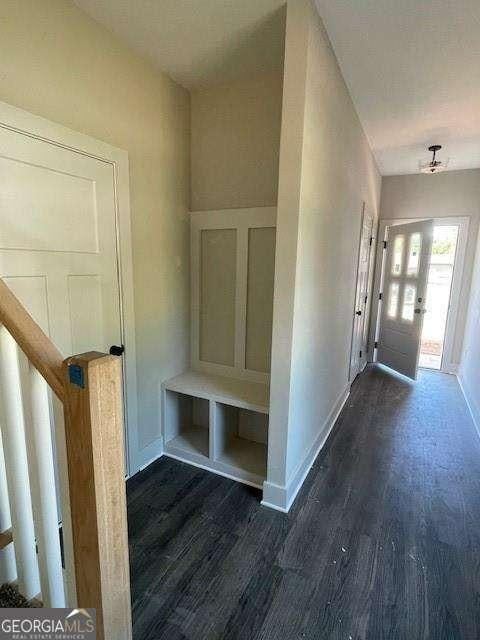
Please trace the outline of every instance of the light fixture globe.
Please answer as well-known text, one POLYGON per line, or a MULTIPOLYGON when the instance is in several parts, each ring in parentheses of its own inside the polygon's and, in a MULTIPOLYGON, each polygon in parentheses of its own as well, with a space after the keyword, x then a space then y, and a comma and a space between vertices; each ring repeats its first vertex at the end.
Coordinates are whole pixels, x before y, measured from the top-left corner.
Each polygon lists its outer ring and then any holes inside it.
POLYGON ((427 149, 434 154, 433 155, 432 160, 420 161, 419 165, 421 173, 431 174, 440 172, 445 171, 448 165, 448 159, 441 161, 436 159, 436 153, 443 147, 440 145, 432 145, 427 149))

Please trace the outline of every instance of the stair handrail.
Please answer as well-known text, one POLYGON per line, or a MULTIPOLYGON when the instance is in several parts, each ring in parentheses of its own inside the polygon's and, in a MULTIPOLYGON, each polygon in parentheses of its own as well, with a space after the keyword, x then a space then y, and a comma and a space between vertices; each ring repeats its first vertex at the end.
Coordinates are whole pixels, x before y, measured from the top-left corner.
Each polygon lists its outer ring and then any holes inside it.
POLYGON ((12 336, 20 348, 53 390, 60 400, 64 402, 65 394, 62 365, 64 358, 60 352, 27 311, 22 304, 0 277, 0 325, 3 325, 12 336))
MULTIPOLYGON (((131 640, 132 636, 126 497, 124 470, 124 450, 122 362, 120 358, 102 353, 92 352, 64 357, 0 277, 0 337, 21 350, 36 371, 37 377, 45 381, 62 402, 64 417, 64 441, 66 460, 63 467, 67 472, 62 485, 68 486, 68 498, 62 505, 64 519, 62 527, 65 554, 71 578, 70 606, 96 609, 96 630, 98 640, 131 640)), ((10 417, 2 422, 10 426, 8 442, 24 431, 23 411, 10 411, 10 417)), ((1 357, 13 353, 8 345, 0 354, 2 376, 8 377, 5 371, 15 370, 16 388, 21 388, 18 358, 10 359, 7 367, 1 357)), ((40 399, 45 409, 44 424, 46 432, 50 434, 47 388, 40 399)), ((20 391, 15 396, 15 407, 23 405, 20 391)), ((25 438, 19 438, 20 444, 16 449, 25 448, 25 438)), ((14 484, 23 492, 27 483, 14 484)), ((0 385, 4 401, 6 385, 0 385)), ((16 500, 16 504, 28 504, 26 500, 16 500)), ((19 465, 10 464, 9 469, 16 470, 19 465)), ((22 529, 17 525, 13 537, 22 529)), ((25 467, 28 454, 24 453, 25 467)), ((51 528, 57 528, 58 519, 51 528)), ((53 478, 51 484, 55 492, 53 478)))

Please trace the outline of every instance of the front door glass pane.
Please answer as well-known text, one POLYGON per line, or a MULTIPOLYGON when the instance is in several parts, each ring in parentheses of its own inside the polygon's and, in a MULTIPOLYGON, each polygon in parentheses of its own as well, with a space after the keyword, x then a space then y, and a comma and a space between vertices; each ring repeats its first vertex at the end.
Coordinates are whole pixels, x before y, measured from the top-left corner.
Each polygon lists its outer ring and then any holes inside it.
POLYGON ((414 318, 414 311, 416 291, 416 286, 411 284, 407 284, 404 290, 404 294, 402 310, 402 319, 411 322, 414 318))
POLYGON ((387 314, 388 312, 388 317, 393 319, 397 317, 399 297, 399 283, 395 282, 391 283, 389 288, 388 309, 387 314))
POLYGON ((409 276, 417 276, 419 267, 421 247, 422 241, 421 234, 417 232, 412 234, 410 238, 409 249, 408 253, 407 274, 409 276))
POLYGON ((395 237, 394 244, 392 259, 392 267, 391 271, 392 275, 397 276, 401 274, 402 270, 402 266, 404 245, 404 235, 399 235, 395 237))

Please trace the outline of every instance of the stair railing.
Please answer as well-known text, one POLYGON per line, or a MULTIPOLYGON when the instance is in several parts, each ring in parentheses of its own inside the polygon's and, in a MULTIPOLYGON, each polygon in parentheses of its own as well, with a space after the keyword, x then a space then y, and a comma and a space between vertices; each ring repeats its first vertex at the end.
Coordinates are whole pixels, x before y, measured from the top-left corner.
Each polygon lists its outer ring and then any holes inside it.
POLYGON ((28 599, 36 598, 49 607, 96 608, 97 638, 108 640, 130 640, 132 634, 124 458, 123 400, 121 360, 117 357, 94 352, 64 358, 0 278, 0 574, 17 583, 20 592, 28 599))

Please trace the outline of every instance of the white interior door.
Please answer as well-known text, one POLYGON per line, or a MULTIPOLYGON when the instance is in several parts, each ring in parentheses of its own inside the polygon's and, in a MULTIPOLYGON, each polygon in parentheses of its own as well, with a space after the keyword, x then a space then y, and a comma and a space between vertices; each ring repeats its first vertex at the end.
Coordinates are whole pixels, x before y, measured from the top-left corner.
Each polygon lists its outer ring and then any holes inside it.
POLYGON ((417 377, 423 317, 426 310, 426 295, 428 275, 433 237, 433 219, 419 222, 388 227, 387 244, 384 267, 382 290, 382 303, 378 344, 377 361, 413 379, 417 377))
POLYGON ((368 291, 372 238, 373 218, 364 212, 360 240, 354 313, 350 366, 350 381, 352 381, 364 367, 366 362, 367 354, 368 326, 367 328, 368 291))
POLYGON ((115 201, 113 168, 111 164, 11 130, 0 128, 0 275, 65 356, 92 350, 107 352, 112 344, 121 344, 120 302, 117 263, 115 201))

